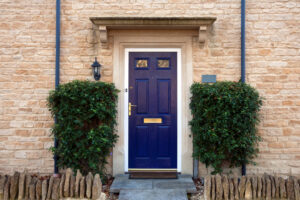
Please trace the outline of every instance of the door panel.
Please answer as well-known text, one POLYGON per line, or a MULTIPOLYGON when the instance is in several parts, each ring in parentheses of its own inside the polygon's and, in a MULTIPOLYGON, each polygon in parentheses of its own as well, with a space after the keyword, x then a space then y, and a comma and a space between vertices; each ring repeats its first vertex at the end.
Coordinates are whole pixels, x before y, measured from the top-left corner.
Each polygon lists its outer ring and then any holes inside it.
POLYGON ((129 117, 129 169, 143 168, 150 169, 161 169, 165 168, 170 169, 177 169, 177 52, 129 52, 129 101, 132 105, 131 110, 131 114, 129 117))
POLYGON ((157 152, 158 157, 169 157, 170 155, 169 147, 170 145, 170 128, 171 130, 170 126, 159 126, 157 127, 158 137, 158 154, 157 152))
POLYGON ((136 80, 136 91, 137 101, 137 105, 140 105, 137 108, 137 113, 140 114, 144 114, 148 113, 149 103, 148 105, 149 93, 149 81, 147 80, 136 80))
POLYGON ((169 107, 170 93, 170 80, 168 79, 166 80, 157 80, 157 88, 158 106, 158 110, 159 114, 168 114, 169 112, 169 107))
POLYGON ((137 144, 137 157, 143 157, 148 159, 149 157, 149 151, 148 147, 149 143, 149 127, 145 126, 137 126, 136 129, 137 144))

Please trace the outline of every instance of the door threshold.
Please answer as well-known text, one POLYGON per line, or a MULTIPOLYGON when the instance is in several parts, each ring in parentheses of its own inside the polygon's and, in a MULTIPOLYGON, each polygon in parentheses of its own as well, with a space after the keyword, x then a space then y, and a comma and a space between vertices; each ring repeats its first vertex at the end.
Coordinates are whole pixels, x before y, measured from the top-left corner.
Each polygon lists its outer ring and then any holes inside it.
POLYGON ((128 171, 129 175, 129 179, 176 179, 178 178, 178 174, 177 169, 129 169, 128 171))

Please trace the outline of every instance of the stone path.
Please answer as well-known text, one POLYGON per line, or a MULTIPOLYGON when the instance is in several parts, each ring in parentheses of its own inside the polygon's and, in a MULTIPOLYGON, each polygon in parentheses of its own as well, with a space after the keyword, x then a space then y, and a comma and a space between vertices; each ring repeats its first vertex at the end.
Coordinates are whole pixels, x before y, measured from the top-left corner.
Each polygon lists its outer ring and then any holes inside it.
POLYGON ((187 200, 187 193, 194 193, 197 191, 191 176, 187 175, 179 175, 178 179, 129 179, 128 175, 117 175, 113 183, 110 188, 110 193, 119 193, 119 200, 144 200, 142 199, 151 200, 187 200))

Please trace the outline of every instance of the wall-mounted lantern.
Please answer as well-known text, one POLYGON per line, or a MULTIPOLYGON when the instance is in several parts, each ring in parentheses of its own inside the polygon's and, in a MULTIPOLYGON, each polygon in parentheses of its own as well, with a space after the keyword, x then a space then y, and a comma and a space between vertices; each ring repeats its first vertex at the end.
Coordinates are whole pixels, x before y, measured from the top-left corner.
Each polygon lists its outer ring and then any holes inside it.
POLYGON ((93 70, 94 79, 97 81, 99 80, 101 76, 100 72, 101 64, 98 63, 97 58, 98 57, 95 57, 95 61, 94 62, 91 66, 93 70))

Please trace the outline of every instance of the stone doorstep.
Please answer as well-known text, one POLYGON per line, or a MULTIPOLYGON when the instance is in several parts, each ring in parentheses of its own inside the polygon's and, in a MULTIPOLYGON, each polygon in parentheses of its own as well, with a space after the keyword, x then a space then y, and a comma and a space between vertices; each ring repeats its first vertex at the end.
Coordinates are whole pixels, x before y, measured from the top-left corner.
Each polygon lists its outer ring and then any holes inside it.
POLYGON ((187 197, 186 191, 183 189, 152 189, 150 190, 122 190, 120 191, 119 200, 185 200, 189 199, 187 197))
POLYGON ((117 175, 110 188, 110 192, 113 193, 120 193, 121 190, 175 190, 182 190, 186 192, 184 193, 197 193, 197 191, 191 176, 189 175, 178 175, 178 179, 129 179, 129 175, 124 174, 126 175, 117 175))

